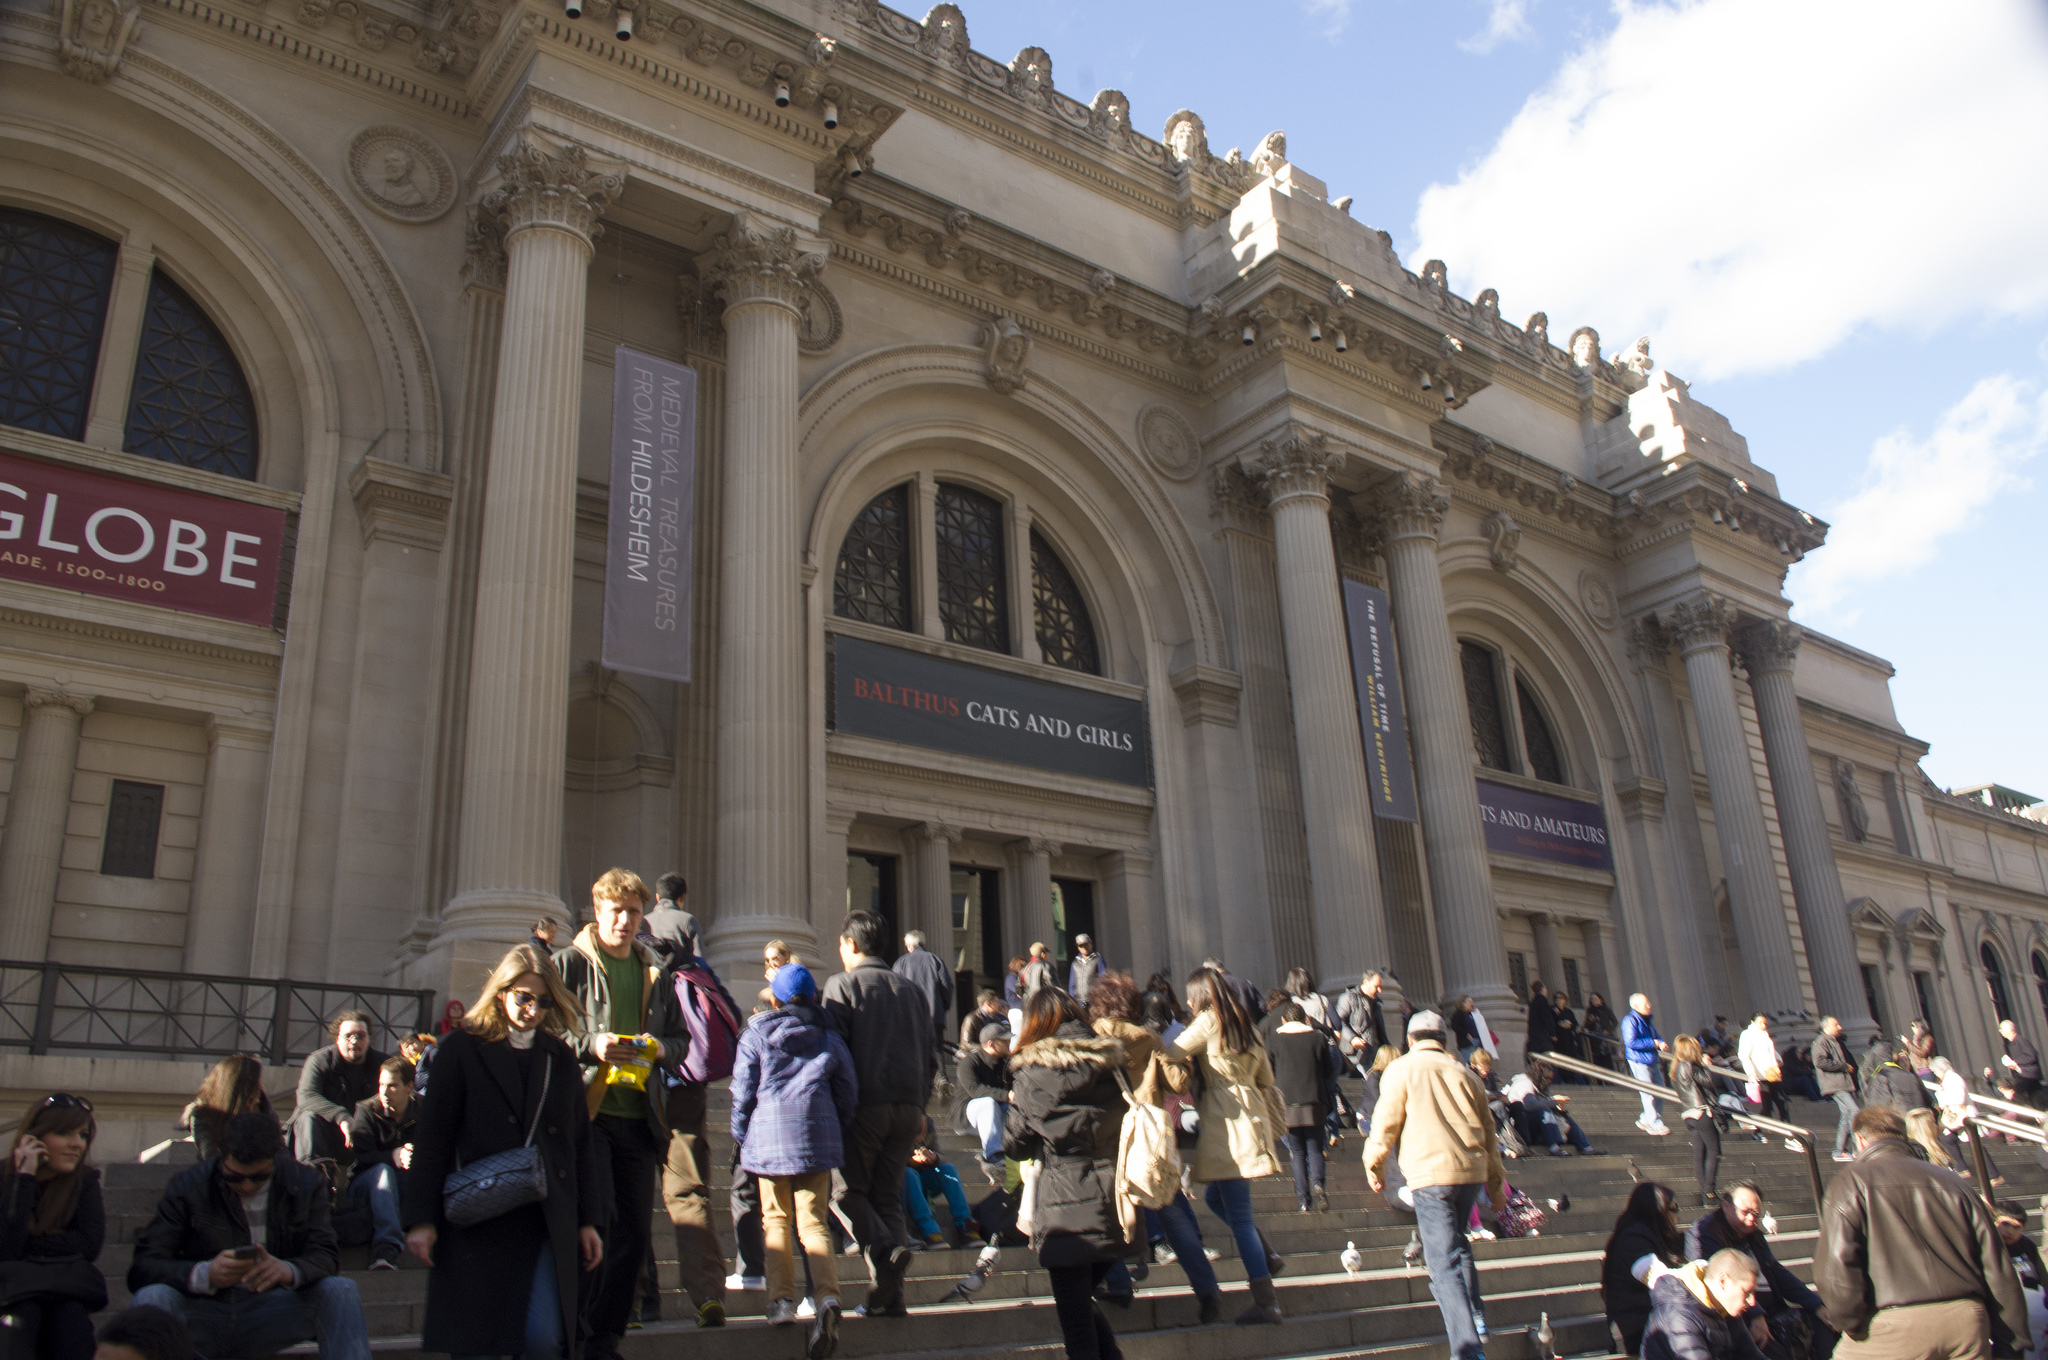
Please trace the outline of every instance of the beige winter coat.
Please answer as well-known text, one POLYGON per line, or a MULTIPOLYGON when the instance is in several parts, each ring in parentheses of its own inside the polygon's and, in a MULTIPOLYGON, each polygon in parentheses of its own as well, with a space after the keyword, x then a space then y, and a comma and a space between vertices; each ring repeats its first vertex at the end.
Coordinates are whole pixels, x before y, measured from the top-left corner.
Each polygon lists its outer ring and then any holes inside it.
POLYGON ((1200 1182, 1276 1175, 1281 1167, 1273 1152, 1273 1141, 1285 1127, 1278 1092, 1264 1048, 1256 1042, 1248 1052, 1232 1053, 1225 1050, 1214 1009, 1202 1012, 1167 1048, 1179 1055, 1195 1059, 1200 1065, 1203 1089, 1199 1104, 1200 1136, 1193 1160, 1193 1179, 1200 1182))

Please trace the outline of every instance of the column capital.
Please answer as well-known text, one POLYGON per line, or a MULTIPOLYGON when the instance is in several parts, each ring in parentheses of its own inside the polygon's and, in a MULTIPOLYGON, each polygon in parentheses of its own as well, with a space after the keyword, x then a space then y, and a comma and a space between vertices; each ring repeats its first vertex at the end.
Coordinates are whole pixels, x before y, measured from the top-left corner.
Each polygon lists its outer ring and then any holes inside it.
POLYGON ((1803 639, 1803 630, 1798 624, 1779 620, 1763 620, 1752 624, 1741 632, 1739 641, 1746 665, 1753 675, 1778 671, 1790 673, 1794 667, 1798 650, 1803 639))
POLYGON ((1686 598, 1670 608, 1660 621, 1685 655, 1716 647, 1727 647, 1736 619, 1735 609, 1727 599, 1709 592, 1702 591, 1686 598))
POLYGON ((1022 843, 1027 853, 1056 857, 1063 853, 1065 847, 1061 843, 1042 836, 1034 836, 1025 839, 1022 843))
POLYGON ((584 147, 571 143, 557 143, 527 131, 496 163, 501 182, 480 200, 480 216, 494 225, 504 240, 529 227, 552 227, 580 237, 587 249, 601 232, 600 219, 626 185, 622 166, 592 157, 584 147))
POLYGON ((735 214, 729 232, 718 238, 697 262, 698 275, 722 295, 728 312, 752 301, 783 305, 795 320, 800 314, 803 295, 828 261, 825 252, 799 239, 795 228, 765 220, 744 208, 735 214))
POLYGON ((1658 669, 1664 665, 1669 655, 1671 643, 1671 635, 1652 618, 1646 617, 1630 624, 1626 639, 1627 655, 1633 667, 1638 670, 1658 669))
POLYGON ((1327 508, 1329 476, 1343 463, 1343 451, 1331 448, 1327 434, 1300 426, 1291 426, 1280 437, 1261 442, 1259 454, 1247 469, 1259 486, 1270 509, 1297 499, 1318 500, 1327 508))
POLYGON ((465 239, 465 260, 461 273, 464 280, 471 285, 502 293, 505 287, 507 267, 503 235, 495 216, 481 202, 468 205, 466 212, 465 239))
POLYGON ((24 707, 35 708, 50 706, 61 706, 69 709, 82 718, 94 710, 96 697, 58 688, 31 687, 27 688, 24 698, 24 707))
POLYGON ((1452 502, 1435 477, 1404 470, 1382 489, 1377 498, 1376 507, 1384 536, 1389 543, 1404 538, 1417 537, 1435 540, 1439 535, 1444 517, 1452 502))
POLYGON ((957 826, 941 822, 932 821, 919 824, 915 833, 919 838, 927 842, 956 843, 964 839, 963 830, 957 826))

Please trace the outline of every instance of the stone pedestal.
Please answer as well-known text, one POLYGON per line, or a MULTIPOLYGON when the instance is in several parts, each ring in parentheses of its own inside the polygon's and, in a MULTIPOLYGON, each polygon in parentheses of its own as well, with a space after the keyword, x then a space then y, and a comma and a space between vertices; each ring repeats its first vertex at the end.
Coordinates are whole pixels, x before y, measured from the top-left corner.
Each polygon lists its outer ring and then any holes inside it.
POLYGON ((1708 789, 1752 1006, 1774 1016, 1802 1009, 1791 940, 1733 682, 1729 636, 1736 614, 1726 601, 1703 591, 1672 607, 1665 622, 1682 652, 1708 778, 1708 789))
POLYGON ((191 973, 242 974, 251 967, 251 942, 272 739, 270 724, 212 716, 207 720, 208 754, 199 837, 187 924, 184 968, 191 973))
POLYGON ((40 963, 46 957, 82 719, 95 706, 93 697, 57 690, 30 687, 23 699, 23 726, 17 747, 4 839, 0 839, 0 959, 40 963))
POLYGON ((1787 621, 1752 624, 1740 638, 1755 702, 1809 968, 1819 1009, 1842 1020, 1853 1052, 1860 1053, 1879 1029, 1870 1015, 1827 821, 1821 803, 1792 679, 1801 630, 1787 621))
MULTIPOLYGON (((1374 845, 1371 807, 1335 552, 1330 533, 1328 475, 1339 460, 1319 434, 1296 432, 1266 444, 1250 470, 1265 490, 1273 525, 1279 595, 1307 837, 1316 956, 1311 968, 1324 990, 1354 985, 1365 968, 1391 966, 1374 845)), ((1275 960, 1284 967, 1307 961, 1275 960)))
POLYGON ((455 895, 444 912, 433 953, 448 961, 427 969, 457 995, 468 993, 539 915, 565 915, 559 887, 577 463, 587 272, 599 216, 623 188, 623 175, 592 164, 580 147, 551 145, 529 136, 499 161, 501 184, 484 202, 505 236, 506 284, 476 590, 455 895))
POLYGON ((770 938, 783 938, 807 955, 815 952, 806 903, 805 686, 800 506, 796 483, 799 305, 809 281, 824 265, 824 255, 800 241, 793 228, 777 226, 743 210, 699 262, 699 272, 723 296, 727 354, 718 616, 717 687, 722 706, 716 730, 717 819, 716 921, 709 930, 713 963, 755 955, 770 938))
POLYGON ((1434 479, 1404 472, 1386 492, 1381 509, 1385 555, 1418 790, 1431 898, 1435 910, 1445 1003, 1454 1005, 1460 996, 1471 995, 1501 1035, 1503 1071, 1520 1069, 1523 1038, 1512 1017, 1522 1009, 1508 983, 1506 953, 1494 904, 1475 783, 1475 757, 1457 649, 1449 627, 1437 557, 1438 534, 1450 501, 1434 479))

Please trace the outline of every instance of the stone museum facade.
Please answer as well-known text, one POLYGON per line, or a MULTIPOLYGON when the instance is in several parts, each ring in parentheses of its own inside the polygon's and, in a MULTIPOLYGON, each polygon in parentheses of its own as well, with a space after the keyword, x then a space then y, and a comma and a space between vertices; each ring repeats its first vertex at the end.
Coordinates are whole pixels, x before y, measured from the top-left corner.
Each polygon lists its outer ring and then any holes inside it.
POLYGON ((1066 94, 1045 51, 984 56, 950 3, 919 20, 863 0, 531 0, 0 0, 0 577, 0 958, 466 992, 536 916, 573 914, 607 865, 683 872, 721 965, 779 936, 822 964, 849 903, 923 929, 984 981, 1031 941, 1092 933, 1113 965, 1181 974, 1208 954, 1264 984, 1300 963, 1333 987, 1382 965, 1416 1001, 1470 996, 1518 1046, 1526 981, 1656 999, 1669 1029, 1759 1009, 1895 1031, 1924 1014, 1949 1051, 1988 1061, 1996 1010, 2048 1034, 2048 830, 2013 796, 1954 797, 1932 786, 1890 703, 1888 662, 1789 623, 1784 578, 1827 528, 1782 498, 1739 434, 1637 343, 1615 354, 1588 324, 1502 317, 1494 292, 1456 296, 1439 261, 1407 265, 1271 135, 1250 157, 1216 151, 1191 111, 1144 135, 1120 93, 1066 94), (622 344, 697 374, 687 684, 602 665, 615 350, 622 344), (1349 599, 1383 598, 1394 656, 1384 716, 1405 757, 1367 763, 1349 599))

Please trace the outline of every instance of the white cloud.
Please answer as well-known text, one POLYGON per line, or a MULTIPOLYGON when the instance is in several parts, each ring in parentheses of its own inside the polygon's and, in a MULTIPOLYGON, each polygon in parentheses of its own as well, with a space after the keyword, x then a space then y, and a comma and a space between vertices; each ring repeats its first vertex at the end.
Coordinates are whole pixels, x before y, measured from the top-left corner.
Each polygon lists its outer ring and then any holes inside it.
POLYGON ((1324 32, 1329 36, 1334 36, 1344 28, 1349 20, 1352 0, 1301 0, 1302 6, 1312 18, 1319 17, 1327 19, 1324 32))
POLYGON ((1477 54, 1490 53, 1503 42, 1523 40, 1531 34, 1526 15, 1534 0, 1489 0, 1490 10, 1486 27, 1478 33, 1460 41, 1457 45, 1463 50, 1477 54))
POLYGON ((1858 588, 1921 567, 1933 558, 1939 541, 1965 527, 1997 496, 2026 489, 2020 469, 2048 447, 2048 395, 2031 383, 2003 373, 1982 379, 1941 417, 1931 435, 1922 440, 1901 429, 1879 438, 1872 449, 1862 487, 1831 511, 1828 544, 1796 567, 1787 588, 1802 618, 1824 619, 1837 627, 1853 622, 1861 609, 1854 603, 1858 588))
POLYGON ((2029 315, 2048 307, 2048 136, 2048 11, 2030 0, 1973 0, 1956 6, 1894 0, 1616 0, 1614 27, 1571 59, 1520 110, 1491 149, 1453 183, 1431 186, 1417 205, 1419 258, 1444 258, 1461 293, 1496 286, 1511 317, 1545 309, 1555 336, 1587 323, 1599 327, 1610 351, 1647 331, 1677 370, 1697 379, 1783 368, 1822 354, 1862 327, 1928 331, 1961 317, 2029 315))

